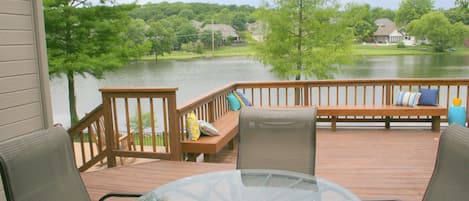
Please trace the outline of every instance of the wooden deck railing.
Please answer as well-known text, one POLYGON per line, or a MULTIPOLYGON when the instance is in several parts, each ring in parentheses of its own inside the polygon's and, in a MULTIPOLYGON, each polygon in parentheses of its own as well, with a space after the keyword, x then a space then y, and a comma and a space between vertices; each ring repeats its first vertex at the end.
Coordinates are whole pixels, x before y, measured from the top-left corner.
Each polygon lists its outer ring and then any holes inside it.
MULTIPOLYGON (((301 81, 251 82, 239 82, 230 84, 194 99, 183 105, 176 107, 176 94, 177 88, 107 88, 101 89, 103 100, 103 104, 90 113, 76 125, 69 129, 69 133, 76 143, 82 154, 80 171, 85 169, 107 157, 108 167, 116 166, 116 157, 135 157, 180 160, 182 155, 180 141, 189 139, 185 130, 186 116, 193 111, 199 119, 211 122, 215 121, 230 111, 225 96, 236 90, 244 93, 252 102, 254 106, 271 107, 306 106, 314 105, 323 106, 380 105, 389 105, 394 103, 395 94, 399 91, 416 91, 420 88, 434 88, 439 89, 439 105, 445 107, 449 106, 453 98, 458 97, 462 99, 466 106, 469 104, 469 79, 393 79, 383 80, 323 80, 301 81), (122 143, 118 143, 121 136, 136 135, 129 139, 135 139, 136 149, 122 149, 122 143), (87 133, 100 132, 100 127, 104 127, 105 139, 93 144, 93 135, 86 135, 87 133), (98 119, 103 119, 105 124, 100 124, 98 119)), ((357 122, 370 121, 387 121, 386 117, 347 116, 345 117, 335 117, 337 121, 357 122)), ((391 117, 393 121, 404 121, 408 122, 421 121, 425 122, 430 121, 431 117, 411 116, 409 117, 391 117)), ((332 117, 320 116, 318 121, 330 121, 332 117)), ((446 117, 441 118, 445 121, 446 117)))
POLYGON ((192 101, 190 101, 186 104, 178 107, 177 111, 177 115, 179 119, 179 129, 181 132, 180 136, 180 140, 187 140, 189 137, 185 129, 187 115, 192 112, 194 112, 199 120, 204 120, 208 122, 212 122, 216 120, 222 116, 230 110, 227 103, 226 99, 227 95, 235 90, 234 84, 230 84, 217 90, 210 92, 206 95, 197 98, 192 101))
POLYGON ((108 154, 110 149, 106 147, 104 131, 103 125, 100 121, 103 117, 103 107, 101 104, 89 113, 77 123, 68 130, 70 136, 73 143, 73 150, 76 156, 81 156, 81 158, 76 160, 80 171, 84 171, 88 169, 97 163, 105 159, 108 154))

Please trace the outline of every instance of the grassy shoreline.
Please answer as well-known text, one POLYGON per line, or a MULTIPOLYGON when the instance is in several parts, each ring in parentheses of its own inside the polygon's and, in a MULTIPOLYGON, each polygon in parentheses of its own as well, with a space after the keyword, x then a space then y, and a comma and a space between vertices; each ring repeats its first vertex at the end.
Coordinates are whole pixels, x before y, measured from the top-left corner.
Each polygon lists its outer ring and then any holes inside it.
MULTIPOLYGON (((416 46, 411 46, 404 48, 398 48, 394 45, 353 45, 353 54, 359 56, 385 56, 408 55, 435 55, 448 54, 469 55, 469 48, 457 48, 457 50, 453 52, 449 52, 439 53, 433 52, 430 47, 416 46)), ((200 58, 228 57, 233 56, 255 56, 255 51, 249 46, 228 46, 216 49, 213 53, 211 50, 206 50, 201 54, 194 53, 181 51, 175 51, 170 54, 167 54, 163 56, 158 56, 158 60, 184 60, 200 58)), ((139 60, 147 61, 155 60, 155 56, 151 55, 149 56, 145 56, 139 60)))

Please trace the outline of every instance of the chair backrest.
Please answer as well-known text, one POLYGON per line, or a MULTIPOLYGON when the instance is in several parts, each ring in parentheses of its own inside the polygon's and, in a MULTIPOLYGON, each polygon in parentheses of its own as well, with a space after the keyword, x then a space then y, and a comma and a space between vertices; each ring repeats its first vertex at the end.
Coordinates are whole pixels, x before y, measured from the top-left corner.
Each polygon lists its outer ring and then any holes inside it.
POLYGON ((316 132, 316 108, 283 108, 279 109, 246 107, 241 110, 239 120, 239 140, 237 164, 237 169, 273 169, 294 171, 312 175, 314 175, 315 160, 316 132))
POLYGON ((469 200, 469 129, 460 126, 455 123, 442 132, 439 143, 437 156, 434 170, 423 199, 424 201, 461 200, 469 200))
POLYGON ((84 184, 76 167, 70 138, 67 132, 62 128, 52 128, 16 137, 0 142, 0 170, 7 200, 12 201, 29 201, 33 200, 44 201, 91 201, 85 188, 84 184))

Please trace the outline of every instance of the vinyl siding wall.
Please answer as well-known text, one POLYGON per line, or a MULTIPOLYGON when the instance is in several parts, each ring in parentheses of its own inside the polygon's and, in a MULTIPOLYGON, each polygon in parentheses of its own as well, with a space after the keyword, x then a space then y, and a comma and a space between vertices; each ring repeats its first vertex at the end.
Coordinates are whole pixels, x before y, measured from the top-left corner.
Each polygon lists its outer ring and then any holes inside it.
MULTIPOLYGON (((0 140, 4 140, 16 136, 28 133, 51 126, 52 124, 49 83, 47 69, 47 59, 46 55, 44 25, 42 9, 42 0, 0 0, 0 140)), ((0 201, 5 200, 2 185, 0 185, 0 201)))

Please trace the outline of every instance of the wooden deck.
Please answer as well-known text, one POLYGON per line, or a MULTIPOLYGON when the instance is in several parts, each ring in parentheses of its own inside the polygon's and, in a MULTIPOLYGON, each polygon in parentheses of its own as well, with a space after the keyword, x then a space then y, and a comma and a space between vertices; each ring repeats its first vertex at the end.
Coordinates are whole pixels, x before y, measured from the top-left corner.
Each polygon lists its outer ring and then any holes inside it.
MULTIPOLYGON (((336 132, 332 132, 328 129, 318 129, 317 164, 316 169, 317 175, 335 182, 348 188, 363 199, 382 198, 396 198, 406 201, 414 201, 421 200, 428 181, 431 176, 436 155, 439 133, 431 132, 428 128, 422 129, 409 129, 394 127, 389 130, 372 128, 368 129, 357 129, 339 128, 336 132)), ((201 163, 158 161, 91 172, 82 173, 83 179, 93 200, 111 191, 130 192, 145 192, 168 182, 184 177, 201 173, 235 168, 236 151, 224 150, 214 159, 219 163, 201 163)))

